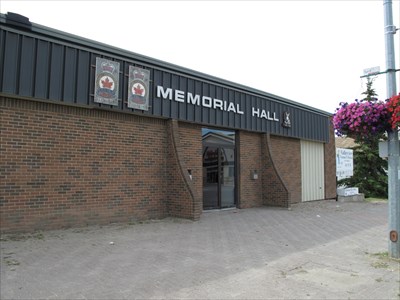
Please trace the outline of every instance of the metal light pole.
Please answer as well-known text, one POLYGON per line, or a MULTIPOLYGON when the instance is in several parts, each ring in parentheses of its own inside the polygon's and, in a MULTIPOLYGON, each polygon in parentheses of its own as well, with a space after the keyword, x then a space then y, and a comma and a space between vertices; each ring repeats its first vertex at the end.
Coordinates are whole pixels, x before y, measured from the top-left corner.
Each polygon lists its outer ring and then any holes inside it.
MULTIPOLYGON (((389 213, 388 222, 389 228, 389 242, 388 249, 389 257, 396 258, 396 259, 400 258, 400 243, 399 239, 400 229, 400 196, 399 167, 400 163, 399 148, 399 140, 398 131, 390 132, 388 136, 388 187, 389 197, 388 201, 389 213)), ((393 24, 392 5, 392 0, 383 0, 384 12, 384 29, 385 39, 386 61, 386 78, 387 98, 397 95, 396 88, 394 42, 394 35, 396 32, 396 28, 393 24)))

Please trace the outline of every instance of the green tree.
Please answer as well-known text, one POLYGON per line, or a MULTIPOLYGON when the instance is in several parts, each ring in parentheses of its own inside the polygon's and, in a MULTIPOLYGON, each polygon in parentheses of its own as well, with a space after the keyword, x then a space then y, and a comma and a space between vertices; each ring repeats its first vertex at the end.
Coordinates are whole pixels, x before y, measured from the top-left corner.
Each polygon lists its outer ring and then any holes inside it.
MULTIPOLYGON (((337 181, 339 185, 358 187, 360 192, 365 194, 366 197, 371 197, 388 198, 388 179, 386 171, 388 169, 388 165, 387 161, 379 157, 379 141, 387 137, 382 136, 377 136, 366 141, 357 141, 357 146, 353 147, 353 156, 354 162, 353 177, 344 179, 337 181)), ((377 95, 372 86, 373 82, 373 79, 368 78, 366 86, 367 86, 367 90, 361 94, 366 95, 366 97, 362 100, 371 101, 375 101, 377 95)))
POLYGON ((339 186, 343 184, 350 187, 358 187, 360 192, 364 193, 365 197, 369 197, 388 198, 388 179, 386 171, 387 169, 387 161, 379 157, 378 141, 374 141, 370 143, 361 143, 351 149, 353 149, 354 168, 353 171, 353 177, 348 178, 338 181, 339 186))
POLYGON ((367 85, 367 90, 362 93, 363 95, 367 95, 366 96, 363 100, 371 101, 375 101, 377 98, 373 96, 378 96, 375 91, 373 87, 372 88, 373 80, 375 80, 367 76, 367 80, 366 87, 367 85))

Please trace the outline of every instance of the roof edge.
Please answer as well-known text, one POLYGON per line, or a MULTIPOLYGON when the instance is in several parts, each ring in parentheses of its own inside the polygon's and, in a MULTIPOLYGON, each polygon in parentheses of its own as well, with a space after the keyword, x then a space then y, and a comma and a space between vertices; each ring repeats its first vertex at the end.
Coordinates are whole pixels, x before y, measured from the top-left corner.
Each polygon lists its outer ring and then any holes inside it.
POLYGON ((303 109, 329 117, 333 115, 332 113, 307 105, 273 94, 254 88, 241 84, 227 80, 194 70, 164 61, 110 45, 63 31, 36 23, 30 22, 28 17, 12 12, 7 12, 7 14, 0 13, 0 24, 5 24, 18 29, 23 30, 57 39, 61 39, 74 44, 79 44, 89 48, 100 50, 108 53, 125 57, 159 67, 165 69, 200 78, 209 81, 224 85, 263 97, 271 98, 285 104, 298 107, 303 109))

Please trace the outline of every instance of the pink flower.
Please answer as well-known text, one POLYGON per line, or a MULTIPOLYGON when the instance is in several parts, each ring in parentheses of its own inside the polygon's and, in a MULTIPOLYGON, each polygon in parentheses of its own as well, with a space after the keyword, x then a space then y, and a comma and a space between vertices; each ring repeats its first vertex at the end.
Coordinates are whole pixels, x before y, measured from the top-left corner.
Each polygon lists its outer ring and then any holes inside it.
POLYGON ((382 134, 391 128, 389 120, 390 120, 390 115, 388 111, 388 103, 381 101, 373 101, 369 102, 363 100, 359 101, 357 99, 355 103, 349 103, 341 102, 339 108, 337 108, 333 118, 333 124, 337 135, 349 135, 359 139, 369 138, 370 136, 382 134))

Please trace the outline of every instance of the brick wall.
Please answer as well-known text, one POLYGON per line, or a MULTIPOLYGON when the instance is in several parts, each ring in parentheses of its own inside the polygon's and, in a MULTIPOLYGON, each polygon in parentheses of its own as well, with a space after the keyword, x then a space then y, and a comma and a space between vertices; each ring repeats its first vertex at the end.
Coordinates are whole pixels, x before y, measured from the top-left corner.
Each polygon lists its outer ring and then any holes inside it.
MULTIPOLYGON (((0 226, 2 232, 32 231, 38 229, 47 229, 84 226, 91 224, 106 224, 112 222, 126 222, 170 216, 198 219, 202 212, 203 183, 201 126, 172 120, 166 120, 114 112, 0 97, 0 226), (188 169, 192 172, 193 179, 189 178, 188 169)), ((238 131, 237 136, 238 165, 237 174, 239 207, 244 208, 268 205, 288 207, 292 203, 301 202, 301 179, 300 140, 257 133, 238 131), (254 169, 258 172, 258 180, 251 179, 254 169)), ((334 198, 336 194, 334 137, 332 128, 330 141, 325 147, 325 166, 326 198, 334 198)))
POLYGON ((167 215, 166 199, 167 183, 165 179, 168 139, 165 120, 141 117, 131 115, 44 103, 0 98, 1 129, 0 162, 1 180, 0 187, 1 231, 23 231, 115 222, 133 221, 151 218, 161 218, 167 215))
POLYGON ((301 190, 301 155, 300 140, 296 139, 276 136, 270 135, 270 153, 275 167, 278 172, 283 183, 289 193, 288 205, 295 203, 301 202, 302 195, 301 190))
POLYGON ((239 207, 244 208, 260 206, 263 204, 262 189, 261 146, 261 138, 259 133, 255 133, 240 131, 238 134, 239 167, 239 180, 240 184, 238 189, 239 195, 239 207), (257 170, 259 178, 255 180, 251 178, 254 170, 257 170))
POLYGON ((296 203, 301 201, 301 157, 300 140, 263 134, 240 131, 238 135, 239 137, 239 185, 238 189, 240 202, 238 207, 243 208, 254 207, 264 205, 287 207, 292 203, 296 203), (251 179, 252 171, 257 170, 259 178, 256 180, 251 179))

